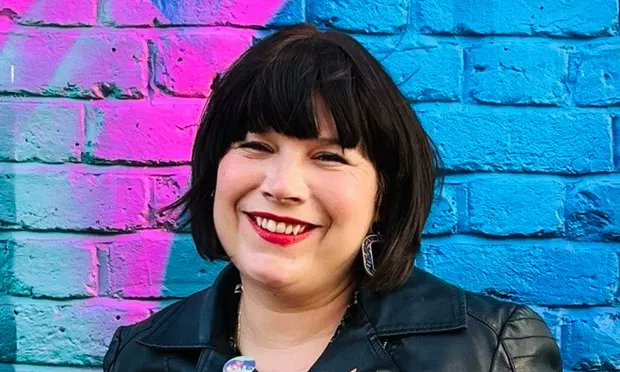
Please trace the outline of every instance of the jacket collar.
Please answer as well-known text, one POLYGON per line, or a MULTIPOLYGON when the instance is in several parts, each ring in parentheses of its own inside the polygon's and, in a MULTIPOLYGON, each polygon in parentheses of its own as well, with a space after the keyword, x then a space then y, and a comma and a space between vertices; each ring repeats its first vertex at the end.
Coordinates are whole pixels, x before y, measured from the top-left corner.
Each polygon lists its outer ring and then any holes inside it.
MULTIPOLYGON (((444 332, 458 329, 466 328, 466 303, 464 291, 419 268, 415 268, 404 285, 387 294, 381 295, 361 287, 359 294, 359 304, 366 313, 366 318, 379 336, 389 336, 422 333, 444 332)), ((233 294, 235 286, 239 283, 239 273, 230 263, 220 273, 210 288, 196 293, 182 301, 160 319, 153 322, 150 328, 145 331, 138 341, 147 346, 162 348, 198 348, 211 347, 220 350, 227 350, 228 335, 234 326, 239 298, 233 294)))

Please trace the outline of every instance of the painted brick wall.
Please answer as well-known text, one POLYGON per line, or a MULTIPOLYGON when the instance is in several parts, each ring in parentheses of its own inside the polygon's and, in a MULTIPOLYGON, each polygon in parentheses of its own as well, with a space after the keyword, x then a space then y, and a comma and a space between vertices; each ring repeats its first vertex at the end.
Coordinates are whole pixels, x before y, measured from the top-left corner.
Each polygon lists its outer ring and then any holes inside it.
POLYGON ((284 25, 306 21, 351 32, 382 61, 419 114, 444 159, 448 177, 427 226, 420 266, 473 290, 533 305, 547 320, 562 347, 565 371, 620 371, 620 145, 620 38, 618 34, 618 0, 339 0, 0 0, 0 371, 59 371, 96 370, 115 327, 142 319, 168 303, 208 285, 222 265, 204 263, 197 257, 189 234, 153 212, 180 195, 187 183, 191 141, 212 77, 237 57, 256 37, 284 25))

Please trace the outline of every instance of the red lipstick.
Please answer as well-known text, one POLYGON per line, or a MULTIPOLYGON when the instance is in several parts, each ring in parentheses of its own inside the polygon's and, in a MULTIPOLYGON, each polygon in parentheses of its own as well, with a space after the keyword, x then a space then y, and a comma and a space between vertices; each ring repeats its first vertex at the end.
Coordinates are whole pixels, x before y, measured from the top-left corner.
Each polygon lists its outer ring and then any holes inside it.
POLYGON ((308 225, 303 233, 299 233, 298 235, 289 235, 281 233, 272 232, 264 229, 257 225, 255 218, 247 214, 246 215, 250 223, 260 237, 266 241, 273 244, 284 246, 290 245, 298 242, 309 236, 313 229, 312 226, 300 221, 291 219, 286 220, 278 218, 277 216, 269 217, 267 216, 274 216, 264 213, 260 213, 263 215, 256 214, 256 216, 273 219, 277 219, 282 222, 297 221, 288 223, 303 224, 308 225))

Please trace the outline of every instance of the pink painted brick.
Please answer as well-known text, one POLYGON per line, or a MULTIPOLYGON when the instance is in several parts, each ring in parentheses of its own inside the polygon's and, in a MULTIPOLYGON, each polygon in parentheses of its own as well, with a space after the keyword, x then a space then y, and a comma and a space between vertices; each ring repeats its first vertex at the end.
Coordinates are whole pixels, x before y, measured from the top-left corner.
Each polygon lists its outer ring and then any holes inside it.
POLYGON ((173 174, 153 176, 151 179, 153 194, 153 198, 151 202, 152 214, 155 218, 155 222, 158 227, 162 227, 174 230, 178 230, 179 226, 186 218, 180 216, 181 208, 176 211, 167 212, 166 214, 160 213, 160 209, 178 200, 188 189, 190 182, 190 166, 176 169, 173 174))
POLYGON ((124 102, 106 100, 89 107, 87 115, 88 141, 87 156, 95 161, 112 162, 155 163, 179 163, 188 162, 191 157, 191 146, 195 135, 204 101, 200 100, 173 100, 152 104, 146 101, 124 102))
POLYGON ((0 169, 0 188, 3 192, 4 198, 0 197, 0 227, 35 229, 40 230, 68 230, 125 231, 148 226, 148 207, 149 191, 146 177, 128 170, 114 172, 95 169, 75 165, 69 168, 31 166, 9 169, 0 169))
MULTIPOLYGON (((103 0, 101 5, 102 13, 101 20, 103 24, 115 26, 142 26, 165 25, 225 25, 262 26, 273 23, 273 18, 287 1, 279 0, 179 0, 169 4, 147 0, 103 0)), ((303 8, 299 0, 287 0, 294 3, 280 18, 276 17, 275 23, 286 23, 287 17, 291 17, 301 21, 303 8)))
POLYGON ((119 237, 108 243, 99 244, 99 249, 105 252, 103 256, 107 255, 107 260, 102 259, 102 264, 107 267, 107 283, 102 283, 102 294, 130 298, 158 298, 186 296, 204 288, 211 283, 221 268, 222 264, 208 264, 199 256, 189 235, 176 235, 161 231, 148 231, 128 236, 119 237))
POLYGON ((194 31, 183 31, 171 32, 155 40, 156 54, 154 69, 156 86, 165 93, 176 96, 193 97, 207 97, 210 92, 210 85, 216 73, 223 71, 250 46, 253 33, 251 30, 235 30, 220 28, 210 28, 206 30, 194 31))
POLYGON ((112 335, 118 326, 132 323, 145 318, 158 308, 156 303, 140 301, 122 301, 100 298, 79 301, 63 302, 14 298, 10 299, 4 298, 0 307, 11 307, 14 311, 10 313, 13 318, 4 320, 15 334, 16 344, 16 361, 22 363, 36 363, 91 366, 100 365, 112 335))
POLYGON ((0 125, 3 129, 0 138, 0 160, 19 161, 34 161, 53 162, 80 161, 82 149, 84 143, 83 112, 82 105, 59 102, 52 104, 38 103, 0 102, 0 125))
POLYGON ((77 98, 101 98, 109 96, 117 98, 141 98, 147 95, 147 44, 135 32, 129 33, 109 32, 111 33, 96 32, 86 29, 69 29, 53 31, 46 31, 34 29, 0 36, 4 38, 3 53, 0 57, 0 92, 5 93, 28 94, 77 98))
POLYGON ((26 25, 51 25, 74 26, 94 25, 96 21, 97 7, 96 0, 27 0, 23 1, 15 0, 8 0, 7 5, 3 1, 2 6, 6 12, 10 12, 12 16, 19 24, 26 25))
POLYGON ((9 240, 8 245, 11 256, 10 266, 5 268, 5 285, 10 294, 23 295, 35 297, 66 298, 92 297, 98 294, 98 272, 96 252, 95 246, 85 239, 57 237, 53 238, 48 234, 41 236, 25 236, 21 234, 9 240))

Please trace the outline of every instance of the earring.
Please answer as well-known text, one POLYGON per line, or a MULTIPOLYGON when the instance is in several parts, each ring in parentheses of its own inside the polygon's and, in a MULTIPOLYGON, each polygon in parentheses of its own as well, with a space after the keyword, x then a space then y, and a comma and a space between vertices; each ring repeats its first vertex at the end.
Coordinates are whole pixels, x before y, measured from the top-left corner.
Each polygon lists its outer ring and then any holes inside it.
POLYGON ((372 247, 374 243, 382 242, 383 240, 382 235, 373 233, 366 236, 362 243, 362 256, 364 269, 369 276, 374 276, 375 271, 373 254, 372 247))

